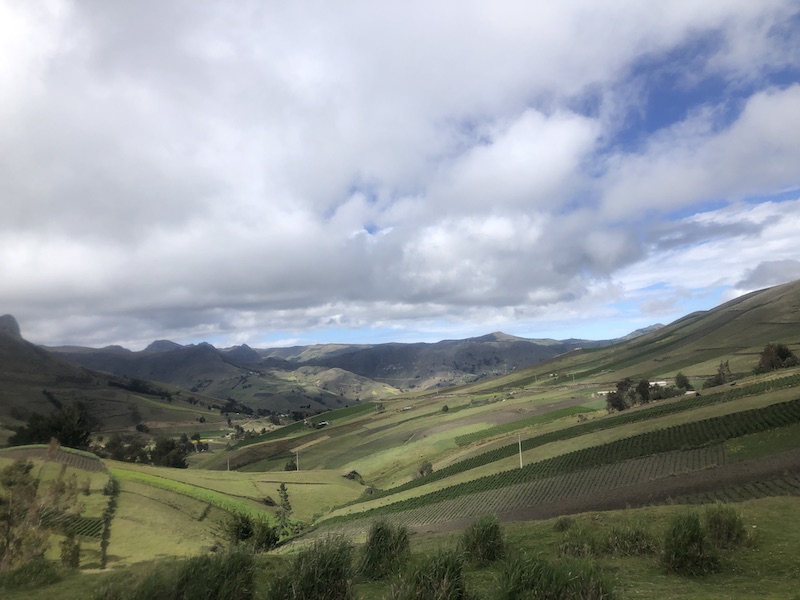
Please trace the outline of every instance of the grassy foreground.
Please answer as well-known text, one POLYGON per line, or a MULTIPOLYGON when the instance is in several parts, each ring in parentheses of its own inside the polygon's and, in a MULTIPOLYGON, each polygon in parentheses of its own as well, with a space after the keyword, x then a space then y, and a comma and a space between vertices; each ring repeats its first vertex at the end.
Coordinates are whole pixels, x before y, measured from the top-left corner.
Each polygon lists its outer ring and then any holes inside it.
MULTIPOLYGON (((555 564, 584 564, 587 560, 613 587, 613 598, 625 599, 639 598, 731 600, 757 598, 782 600, 797 598, 800 587, 800 563, 796 555, 800 544, 800 523, 792 517, 800 512, 800 498, 783 497, 757 500, 735 505, 743 520, 747 536, 740 547, 718 550, 719 571, 699 578, 667 573, 660 559, 664 536, 671 520, 692 510, 703 511, 703 507, 666 506, 579 515, 540 522, 507 523, 503 527, 509 557, 537 557, 555 564), (629 556, 586 540, 607 540, 613 532, 637 530, 646 532, 654 541, 654 547, 637 556, 629 556), (576 539, 583 540, 581 557, 574 559, 576 539)), ((112 588, 121 586, 132 591, 145 580, 166 579, 183 568, 181 561, 143 563, 121 570, 102 572, 60 573, 57 581, 51 584, 0 588, 6 600, 69 599, 101 598, 112 588)), ((252 588, 246 594, 228 597, 270 599, 270 588, 278 578, 297 566, 294 561, 303 546, 287 546, 274 553, 254 556, 252 588)), ((481 568, 467 560, 462 579, 469 598, 491 600, 499 597, 507 562, 499 561, 481 568)), ((445 548, 457 548, 462 533, 412 535, 410 569, 417 569, 445 548)), ((369 582, 356 575, 353 579, 353 599, 370 600, 391 597, 392 578, 369 582)), ((360 555, 356 546, 353 557, 360 555)))

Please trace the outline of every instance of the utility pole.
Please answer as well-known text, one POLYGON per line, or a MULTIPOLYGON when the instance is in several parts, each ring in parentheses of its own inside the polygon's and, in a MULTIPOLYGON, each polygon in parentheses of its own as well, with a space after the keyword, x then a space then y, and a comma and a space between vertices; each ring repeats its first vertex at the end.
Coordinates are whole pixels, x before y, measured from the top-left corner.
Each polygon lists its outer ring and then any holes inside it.
POLYGON ((227 471, 230 471, 230 459, 228 456, 227 461, 227 471))
POLYGON ((520 468, 521 470, 523 467, 522 457, 521 438, 521 434, 518 433, 519 456, 520 468))
POLYGON ((299 471, 299 451, 296 451, 296 470, 299 471))

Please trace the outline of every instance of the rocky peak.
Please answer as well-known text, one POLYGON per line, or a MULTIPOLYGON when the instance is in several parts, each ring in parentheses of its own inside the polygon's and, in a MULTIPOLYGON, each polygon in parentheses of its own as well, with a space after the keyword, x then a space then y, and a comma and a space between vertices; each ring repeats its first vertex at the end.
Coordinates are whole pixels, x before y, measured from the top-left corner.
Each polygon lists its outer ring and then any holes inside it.
POLYGON ((21 339, 21 334, 19 326, 15 318, 9 314, 0 316, 0 332, 13 337, 21 339))

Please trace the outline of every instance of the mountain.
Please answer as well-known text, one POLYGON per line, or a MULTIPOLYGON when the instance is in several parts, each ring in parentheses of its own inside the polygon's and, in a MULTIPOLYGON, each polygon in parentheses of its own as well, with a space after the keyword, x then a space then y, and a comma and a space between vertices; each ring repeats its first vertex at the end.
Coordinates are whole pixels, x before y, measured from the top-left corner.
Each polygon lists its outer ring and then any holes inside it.
MULTIPOLYGON (((226 424, 226 417, 211 408, 219 400, 198 393, 189 401, 191 395, 173 387, 160 384, 147 385, 154 393, 140 392, 132 393, 126 386, 125 380, 88 368, 70 360, 67 352, 53 352, 25 340, 15 319, 5 314, 0 320, 0 446, 6 441, 12 432, 12 428, 23 424, 33 412, 46 414, 69 402, 82 402, 101 424, 101 431, 131 431, 140 423, 151 425, 155 433, 160 426, 170 430, 181 428, 187 432, 226 424), (168 400, 163 392, 172 394, 168 400)), ((78 355, 91 358, 95 352, 100 357, 126 357, 133 353, 117 346, 91 352, 86 349, 72 349, 78 355)))
POLYGON ((181 345, 171 341, 167 340, 156 340, 146 347, 142 352, 146 354, 153 354, 157 353, 166 352, 178 349, 182 347, 181 345))
POLYGON ((223 398, 231 397, 252 407, 280 411, 291 410, 301 406, 312 412, 325 410, 345 399, 351 401, 397 395, 398 390, 425 389, 446 385, 456 385, 534 365, 576 348, 606 345, 612 341, 526 339, 497 332, 483 336, 461 340, 446 340, 436 343, 356 345, 331 344, 289 348, 256 350, 245 345, 219 350, 208 344, 182 346, 168 341, 156 341, 140 352, 120 352, 118 348, 93 350, 68 347, 54 349, 88 368, 134 378, 160 381, 223 398), (348 373, 351 380, 344 383, 348 373), (325 370, 335 370, 326 375, 325 370))

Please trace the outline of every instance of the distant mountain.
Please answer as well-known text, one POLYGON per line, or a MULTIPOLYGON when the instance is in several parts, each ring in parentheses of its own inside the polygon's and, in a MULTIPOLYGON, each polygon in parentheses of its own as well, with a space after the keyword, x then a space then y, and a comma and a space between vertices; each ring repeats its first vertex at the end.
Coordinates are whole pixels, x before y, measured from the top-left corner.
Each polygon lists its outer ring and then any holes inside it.
POLYGON ((181 345, 171 341, 167 340, 156 340, 146 347, 142 352, 146 354, 152 354, 172 351, 183 347, 181 345))
POLYGON ((659 323, 643 328, 638 329, 633 332, 614 341, 619 342, 626 341, 634 339, 654 332, 666 326, 659 323))
POLYGON ((54 349, 86 367, 128 377, 165 382, 225 399, 230 397, 256 408, 274 410, 290 410, 300 406, 312 412, 328 409, 332 403, 395 395, 399 390, 422 389, 466 383, 537 364, 574 349, 607 345, 614 341, 527 339, 499 332, 461 340, 446 340, 436 343, 355 345, 332 344, 265 349, 254 349, 246 345, 219 350, 208 344, 182 346, 167 340, 156 340, 141 352, 132 352, 116 347, 93 349, 66 347, 54 349))

